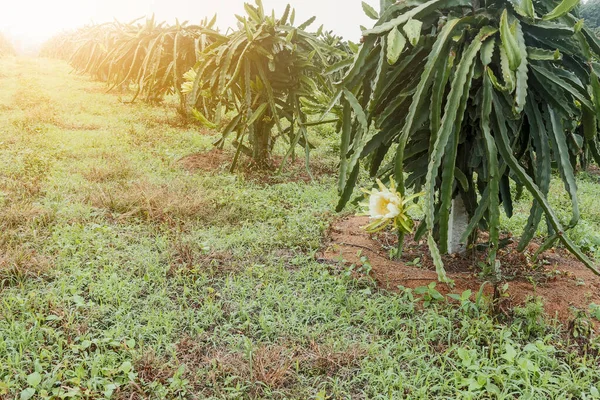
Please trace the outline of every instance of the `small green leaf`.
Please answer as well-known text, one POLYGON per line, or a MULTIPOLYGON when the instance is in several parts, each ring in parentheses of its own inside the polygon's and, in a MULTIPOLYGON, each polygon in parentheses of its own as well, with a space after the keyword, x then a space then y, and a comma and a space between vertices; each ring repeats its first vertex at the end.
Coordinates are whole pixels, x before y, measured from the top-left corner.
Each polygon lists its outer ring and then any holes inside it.
POLYGON ((114 384, 109 384, 105 386, 105 388, 104 395, 109 398, 113 395, 114 391, 118 388, 118 385, 114 384))
POLYGON ((562 60, 562 55, 558 49, 556 49, 554 53, 554 59, 555 61, 562 60))
POLYGON ((368 17, 372 19, 377 20, 379 19, 379 15, 375 9, 367 3, 363 1, 362 4, 362 6, 363 10, 368 17))
POLYGON ((459 348, 458 350, 457 348, 457 352, 460 358, 461 358, 462 364, 464 367, 468 367, 472 364, 472 360, 471 355, 469 351, 463 348, 459 348))
POLYGON ((406 39, 398 29, 394 28, 389 32, 387 39, 387 60, 390 65, 392 65, 396 63, 405 47, 406 43, 406 39))
POLYGON ((507 343, 505 346, 505 354, 502 355, 502 358, 512 363, 514 361, 517 354, 516 350, 514 348, 511 344, 507 343))
POLYGON ((494 395, 500 396, 501 392, 501 391, 498 386, 491 382, 488 382, 486 385, 486 390, 491 393, 496 394, 494 395))
POLYGON ((419 20, 411 19, 404 25, 403 29, 406 34, 409 42, 412 46, 416 46, 418 43, 421 35, 421 31, 423 23, 419 20))
POLYGON ((322 390, 318 392, 315 398, 315 400, 323 400, 327 399, 327 395, 325 390, 322 390))
POLYGON ((121 371, 126 374, 130 372, 132 370, 132 366, 131 362, 127 361, 123 362, 119 369, 121 371))
POLYGON ((23 400, 28 400, 32 398, 36 392, 34 388, 27 388, 20 392, 20 399, 23 400))
POLYGON ((42 379, 42 377, 40 373, 38 372, 33 372, 32 374, 28 375, 27 380, 28 385, 34 388, 38 386, 40 383, 42 379))

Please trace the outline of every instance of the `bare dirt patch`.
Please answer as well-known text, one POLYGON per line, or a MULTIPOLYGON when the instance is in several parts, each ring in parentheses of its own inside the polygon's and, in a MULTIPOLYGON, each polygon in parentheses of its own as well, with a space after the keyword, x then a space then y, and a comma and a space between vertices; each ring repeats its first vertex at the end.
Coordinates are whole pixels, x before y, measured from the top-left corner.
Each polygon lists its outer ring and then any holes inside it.
MULTIPOLYGON (((240 155, 235 172, 242 174, 245 178, 259 183, 272 184, 284 182, 297 181, 310 182, 313 178, 317 179, 321 177, 335 173, 334 166, 327 165, 314 159, 311 160, 310 167, 310 175, 306 168, 304 158, 288 159, 281 173, 277 173, 283 160, 282 156, 274 156, 272 160, 272 164, 271 168, 265 170, 256 166, 252 159, 244 155, 240 155)), ((230 170, 235 154, 231 151, 215 148, 207 152, 192 154, 183 158, 178 161, 179 165, 186 170, 193 173, 200 171, 209 172, 226 172, 230 170)))
MULTIPOLYGON (((590 303, 600 304, 600 279, 575 258, 560 249, 547 252, 533 265, 530 255, 537 249, 537 244, 531 244, 530 248, 523 253, 517 253, 515 244, 511 244, 499 251, 498 257, 502 265, 504 277, 508 285, 507 293, 510 306, 523 305, 529 296, 537 296, 543 299, 546 312, 552 317, 556 317, 564 323, 573 318, 573 309, 587 310, 590 303)), ((330 227, 326 244, 318 257, 322 262, 363 265, 361 258, 366 257, 372 268, 371 275, 379 286, 387 290, 398 290, 399 286, 414 288, 437 282, 437 277, 427 245, 424 241, 415 242, 412 236, 406 238, 404 254, 400 261, 390 261, 389 249, 396 245, 395 235, 383 233, 376 235, 370 235, 361 228, 368 223, 368 217, 358 217, 352 216, 338 220, 330 227)), ((481 269, 478 262, 485 262, 486 251, 473 251, 464 256, 444 256, 443 260, 450 279, 454 280, 455 284, 453 288, 445 284, 438 284, 436 288, 443 294, 460 293, 468 289, 477 292, 485 281, 480 275, 481 269)), ((493 294, 493 285, 486 285, 485 292, 489 295, 493 294)))
POLYGON ((233 154, 217 148, 215 148, 207 152, 188 155, 179 160, 178 163, 182 168, 190 172, 204 171, 205 172, 223 172, 228 170, 233 158, 233 154))

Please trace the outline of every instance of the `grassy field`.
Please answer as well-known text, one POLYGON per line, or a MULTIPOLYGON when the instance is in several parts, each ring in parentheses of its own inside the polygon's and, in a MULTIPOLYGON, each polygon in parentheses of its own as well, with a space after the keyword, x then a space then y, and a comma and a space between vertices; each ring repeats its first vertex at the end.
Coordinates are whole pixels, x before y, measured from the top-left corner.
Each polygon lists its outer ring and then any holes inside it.
MULTIPOLYGON (((516 310, 512 323, 500 324, 488 312, 485 300, 464 300, 460 307, 441 301, 424 308, 411 292, 396 294, 379 290, 370 279, 353 279, 347 266, 320 264, 314 259, 336 204, 335 176, 324 176, 311 183, 282 181, 271 185, 236 174, 221 172, 188 172, 177 162, 186 155, 210 150, 217 135, 180 122, 173 105, 124 104, 117 93, 104 94, 104 85, 73 74, 65 63, 40 59, 7 58, 0 63, 0 398, 231 399, 262 398, 289 399, 429 399, 433 398, 564 399, 600 398, 599 343, 593 338, 585 349, 571 339, 566 329, 544 318, 538 302, 516 310)), ((574 236, 592 254, 599 255, 600 205, 595 178, 586 176, 581 181, 584 222, 574 236)), ((317 157, 321 163, 335 165, 336 137, 323 130, 317 157)), ((520 213, 505 226, 518 231, 528 211, 526 199, 515 208, 520 213)))

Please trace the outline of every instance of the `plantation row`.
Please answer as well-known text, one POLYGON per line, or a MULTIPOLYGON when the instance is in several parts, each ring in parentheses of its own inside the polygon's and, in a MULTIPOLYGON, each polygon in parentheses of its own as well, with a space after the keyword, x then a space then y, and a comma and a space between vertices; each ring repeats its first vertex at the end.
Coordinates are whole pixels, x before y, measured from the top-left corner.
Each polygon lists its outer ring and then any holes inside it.
POLYGON ((166 94, 178 94, 181 112, 196 118, 210 128, 219 128, 223 133, 222 144, 229 135, 234 134, 238 152, 245 152, 263 166, 267 166, 276 139, 283 136, 292 149, 299 143, 308 147, 305 104, 321 104, 330 97, 335 73, 326 74, 327 69, 335 63, 350 58, 348 49, 334 35, 321 31, 310 33, 306 30, 314 19, 294 27, 296 13, 289 6, 280 18, 266 14, 259 2, 256 6, 246 4, 247 17, 239 17, 238 30, 223 34, 214 28, 216 17, 196 25, 179 24, 172 26, 156 23, 153 17, 143 24, 136 21, 126 24, 116 22, 85 27, 75 32, 61 35, 46 43, 41 52, 42 56, 68 59, 76 70, 107 82, 110 88, 133 85, 136 89, 132 101, 141 96, 148 101, 161 100, 166 94), (270 133, 277 126, 277 134, 270 133), (234 117, 225 121, 225 115, 234 117))
POLYGON ((464 209, 469 227, 460 234, 462 243, 475 244, 478 229, 488 231, 488 273, 500 276, 500 266, 495 257, 501 242, 499 228, 500 206, 510 218, 513 200, 526 189, 535 199, 518 249, 525 250, 545 218, 548 234, 540 252, 560 242, 597 274, 593 264, 564 233, 580 220, 575 173, 591 160, 600 163, 598 124, 600 117, 600 42, 578 16, 578 0, 498 1, 485 5, 465 0, 414 0, 402 2, 382 1, 380 13, 363 2, 363 10, 375 21, 372 28, 364 30, 360 47, 321 30, 309 32, 313 19, 296 26, 294 12, 289 6, 281 17, 266 13, 259 0, 255 5, 245 4, 246 17, 238 17, 238 28, 222 34, 214 28, 214 19, 196 26, 156 24, 153 18, 144 23, 94 25, 52 40, 44 48, 43 55, 69 58, 75 70, 109 82, 110 87, 135 84, 135 96, 154 101, 175 92, 181 100, 181 110, 221 133, 220 147, 230 138, 236 149, 233 167, 242 151, 266 168, 276 139, 288 142, 287 158, 300 145, 310 154, 309 125, 337 122, 341 143, 338 211, 342 209, 354 194, 362 165, 383 182, 380 190, 370 193, 388 213, 370 214, 374 219, 392 223, 398 231, 400 247, 405 234, 412 230, 412 222, 406 213, 406 192, 422 193, 425 217, 416 230, 416 238, 426 237, 441 280, 446 280, 440 253, 453 252, 452 208, 464 209), (552 172, 558 173, 571 200, 572 219, 561 222, 547 200, 552 172), (392 181, 392 191, 382 185, 392 181))
POLYGON ((133 100, 142 95, 147 100, 158 100, 168 93, 178 90, 183 74, 193 67, 197 61, 196 54, 212 42, 213 34, 218 35, 216 31, 211 30, 210 25, 196 26, 177 25, 172 27, 157 23, 152 18, 141 24, 134 21, 128 24, 117 22, 88 26, 71 33, 63 33, 44 44, 40 52, 41 56, 68 59, 79 73, 87 73, 96 79, 107 81, 111 88, 132 84, 136 84, 138 88, 133 100))

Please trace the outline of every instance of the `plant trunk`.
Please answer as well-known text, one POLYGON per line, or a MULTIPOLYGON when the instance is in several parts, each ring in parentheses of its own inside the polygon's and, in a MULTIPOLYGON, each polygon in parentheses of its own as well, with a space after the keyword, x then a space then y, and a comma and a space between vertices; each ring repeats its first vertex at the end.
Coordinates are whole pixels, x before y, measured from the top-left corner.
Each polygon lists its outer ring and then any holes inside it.
POLYGON ((405 235, 402 231, 398 230, 397 236, 398 238, 397 249, 395 257, 396 260, 401 260, 403 253, 403 249, 405 237, 405 235))
POLYGON ((260 121, 255 126, 252 142, 252 152, 254 161, 259 168, 266 169, 271 166, 271 139, 272 141, 271 133, 273 125, 271 122, 260 121))
POLYGON ((463 254, 466 250, 466 244, 461 242, 461 239, 469 223, 469 216, 462 198, 459 194, 452 202, 452 207, 449 224, 448 241, 448 250, 449 254, 463 254))

